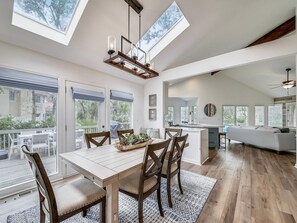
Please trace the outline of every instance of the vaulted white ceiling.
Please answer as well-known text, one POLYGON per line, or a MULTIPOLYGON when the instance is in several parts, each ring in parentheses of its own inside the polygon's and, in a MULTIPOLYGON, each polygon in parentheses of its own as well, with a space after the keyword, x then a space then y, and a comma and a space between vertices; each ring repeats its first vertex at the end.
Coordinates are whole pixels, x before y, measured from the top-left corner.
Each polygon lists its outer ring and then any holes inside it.
POLYGON ((215 75, 225 75, 231 78, 236 80, 241 83, 272 97, 282 97, 296 94, 296 87, 287 90, 280 86, 287 78, 286 73, 286 68, 290 68, 292 69, 289 73, 289 80, 296 80, 295 55, 294 56, 290 56, 273 60, 265 61, 258 63, 251 64, 222 71, 215 75))
MULTIPOLYGON (((176 0, 178 4, 191 25, 154 59, 156 70, 160 72, 170 68, 242 48, 257 39, 285 21, 294 16, 296 1, 292 0, 224 0, 176 0)), ((68 47, 11 25, 13 0, 2 0, 0 4, 0 40, 80 65, 139 83, 145 83, 142 79, 121 71, 104 63, 103 60, 107 58, 107 36, 111 34, 117 36, 118 44, 121 35, 127 36, 127 5, 124 0, 90 0, 75 31, 68 47)), ((142 15, 142 33, 144 33, 173 1, 169 0, 139 0, 144 8, 142 15)), ((131 19, 132 41, 136 42, 138 35, 138 16, 133 12, 131 19)), ((271 79, 271 83, 276 82, 271 79)))

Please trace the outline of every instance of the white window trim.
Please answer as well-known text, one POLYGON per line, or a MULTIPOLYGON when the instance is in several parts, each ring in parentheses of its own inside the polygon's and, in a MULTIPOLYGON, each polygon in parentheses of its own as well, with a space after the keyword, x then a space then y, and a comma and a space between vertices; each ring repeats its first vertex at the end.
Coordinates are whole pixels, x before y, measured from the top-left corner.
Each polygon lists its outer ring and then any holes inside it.
POLYGON ((152 59, 155 57, 176 38, 185 30, 190 26, 190 25, 186 18, 184 16, 180 21, 165 34, 149 51, 151 59, 152 59))
POLYGON ((16 12, 13 12, 12 21, 12 25, 13 25, 31 32, 44 37, 65 45, 68 45, 72 37, 77 25, 86 6, 88 2, 88 0, 81 0, 77 6, 76 10, 68 27, 68 31, 65 34, 37 22, 20 14, 16 12))
POLYGON ((233 126, 237 126, 237 107, 247 107, 248 109, 247 125, 245 126, 249 126, 250 124, 250 109, 248 105, 222 105, 222 123, 224 126, 224 107, 234 107, 235 109, 234 117, 234 121, 233 126))

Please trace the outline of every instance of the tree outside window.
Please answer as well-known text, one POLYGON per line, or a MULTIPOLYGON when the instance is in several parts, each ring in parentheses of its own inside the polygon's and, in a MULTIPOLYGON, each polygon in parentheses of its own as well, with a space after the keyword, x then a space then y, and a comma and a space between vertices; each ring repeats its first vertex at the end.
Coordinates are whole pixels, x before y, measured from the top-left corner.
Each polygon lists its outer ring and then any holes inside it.
POLYGON ((238 125, 243 126, 247 126, 248 124, 248 106, 235 106, 232 105, 228 106, 223 106, 223 125, 226 126, 238 125))
POLYGON ((99 102, 87 100, 75 99, 75 103, 76 109, 75 107, 76 115, 76 125, 77 127, 82 126, 98 126, 99 120, 99 102))
POLYGON ((110 100, 110 109, 111 121, 115 123, 112 124, 118 123, 120 128, 127 129, 132 127, 132 102, 128 102, 116 100, 110 100))
POLYGON ((15 0, 14 11, 38 22, 62 32, 66 32, 71 21, 73 15, 78 4, 79 0, 15 0))

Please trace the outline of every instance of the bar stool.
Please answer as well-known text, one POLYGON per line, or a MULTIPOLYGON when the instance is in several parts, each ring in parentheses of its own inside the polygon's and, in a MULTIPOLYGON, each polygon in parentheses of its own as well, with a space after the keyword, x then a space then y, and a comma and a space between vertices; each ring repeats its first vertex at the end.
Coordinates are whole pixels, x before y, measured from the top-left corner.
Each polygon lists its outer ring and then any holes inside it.
POLYGON ((226 132, 219 132, 219 148, 226 149, 226 140, 227 142, 226 137, 226 132))

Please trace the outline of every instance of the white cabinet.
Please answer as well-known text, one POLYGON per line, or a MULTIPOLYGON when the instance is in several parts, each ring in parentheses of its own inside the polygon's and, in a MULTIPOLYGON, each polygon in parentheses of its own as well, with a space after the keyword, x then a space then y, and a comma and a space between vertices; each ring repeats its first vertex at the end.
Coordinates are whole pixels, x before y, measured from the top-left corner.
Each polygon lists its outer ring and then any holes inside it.
POLYGON ((186 162, 192 163, 197 165, 201 165, 206 161, 207 161, 209 157, 208 138, 208 129, 192 129, 186 130, 188 129, 183 129, 183 135, 185 134, 189 134, 187 142, 188 142, 189 146, 185 148, 183 153, 182 160, 186 162))

